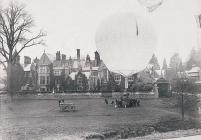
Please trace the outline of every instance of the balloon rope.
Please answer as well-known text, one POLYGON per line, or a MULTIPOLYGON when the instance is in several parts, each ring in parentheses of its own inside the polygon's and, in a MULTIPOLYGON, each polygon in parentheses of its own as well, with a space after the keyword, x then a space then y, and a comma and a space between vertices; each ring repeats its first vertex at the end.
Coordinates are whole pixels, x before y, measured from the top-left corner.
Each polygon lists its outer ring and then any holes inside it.
POLYGON ((137 37, 139 35, 138 26, 137 20, 136 22, 136 31, 137 29, 136 33, 137 37))

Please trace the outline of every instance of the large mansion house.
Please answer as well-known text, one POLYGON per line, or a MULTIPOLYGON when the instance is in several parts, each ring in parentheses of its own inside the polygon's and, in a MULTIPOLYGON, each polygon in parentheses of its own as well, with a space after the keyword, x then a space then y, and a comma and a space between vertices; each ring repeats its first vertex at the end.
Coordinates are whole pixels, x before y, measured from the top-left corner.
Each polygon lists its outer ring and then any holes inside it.
MULTIPOLYGON (((63 92, 68 90, 75 91, 83 91, 100 90, 100 85, 108 82, 109 78, 109 71, 101 60, 99 55, 97 51, 95 53, 95 58, 93 61, 87 53, 86 57, 81 57, 80 53, 80 49, 77 49, 77 53, 76 57, 70 57, 67 59, 65 54, 61 54, 58 50, 55 55, 49 54, 45 52, 41 55, 40 59, 34 59, 32 63, 30 58, 27 56, 24 57, 24 62, 23 67, 25 74, 25 78, 29 80, 23 84, 22 90, 30 90, 34 89, 41 92, 53 92, 51 91, 59 92, 63 92)), ((119 80, 118 78, 115 79, 119 80)))

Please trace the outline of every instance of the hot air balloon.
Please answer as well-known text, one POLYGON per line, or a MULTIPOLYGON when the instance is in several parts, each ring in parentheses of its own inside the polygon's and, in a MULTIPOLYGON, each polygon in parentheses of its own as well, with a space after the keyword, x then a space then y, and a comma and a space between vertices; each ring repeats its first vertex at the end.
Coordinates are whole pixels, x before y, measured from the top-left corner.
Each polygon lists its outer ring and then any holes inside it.
MULTIPOLYGON (((142 16, 138 16, 133 13, 122 13, 120 14, 116 14, 107 18, 105 21, 103 21, 97 30, 95 38, 96 47, 102 59, 106 65, 109 70, 114 72, 119 73, 127 77, 132 74, 139 72, 145 68, 155 49, 156 44, 157 40, 157 36, 155 31, 152 25, 149 20, 142 16)), ((124 84, 127 85, 127 80, 124 84)))
POLYGON ((152 12, 158 8, 163 2, 163 0, 138 0, 140 4, 147 8, 149 12, 152 12))

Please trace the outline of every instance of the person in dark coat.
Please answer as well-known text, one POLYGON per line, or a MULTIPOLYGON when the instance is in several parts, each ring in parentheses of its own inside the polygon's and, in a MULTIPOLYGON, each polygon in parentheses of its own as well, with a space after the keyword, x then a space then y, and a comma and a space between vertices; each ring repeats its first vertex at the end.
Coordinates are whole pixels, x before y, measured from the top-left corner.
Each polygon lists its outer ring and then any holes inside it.
POLYGON ((140 100, 137 100, 137 105, 139 108, 140 104, 140 100))
POLYGON ((105 97, 105 100, 104 100, 107 105, 108 103, 108 101, 105 97))
POLYGON ((57 101, 59 102, 59 107, 61 103, 61 100, 57 101))

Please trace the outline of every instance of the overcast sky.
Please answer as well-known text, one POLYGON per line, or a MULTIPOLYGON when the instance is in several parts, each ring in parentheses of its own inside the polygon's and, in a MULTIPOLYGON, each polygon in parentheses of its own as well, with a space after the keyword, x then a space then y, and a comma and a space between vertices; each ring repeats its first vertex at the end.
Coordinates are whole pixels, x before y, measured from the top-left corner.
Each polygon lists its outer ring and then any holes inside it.
MULTIPOLYGON (((20 3, 26 4, 26 9, 34 18, 37 28, 37 30, 42 29, 47 32, 47 37, 45 38, 47 46, 40 46, 33 48, 26 49, 22 55, 28 55, 32 57, 40 57, 44 50, 49 53, 55 54, 58 49, 63 53, 67 54, 67 57, 76 55, 76 50, 77 48, 81 49, 81 54, 85 56, 88 52, 93 58, 96 48, 94 39, 97 28, 104 19, 113 14, 121 12, 131 12, 138 13, 142 12, 147 14, 150 18, 155 26, 159 38, 156 51, 155 52, 161 63, 164 57, 169 58, 175 51, 179 52, 183 59, 185 58, 191 49, 193 47, 197 48, 199 30, 194 19, 194 15, 201 13, 201 0, 164 0, 164 3, 157 9, 154 12, 148 13, 144 7, 139 4, 137 0, 16 0, 20 3)), ((2 7, 4 7, 8 4, 9 0, 1 0, 2 7)))

